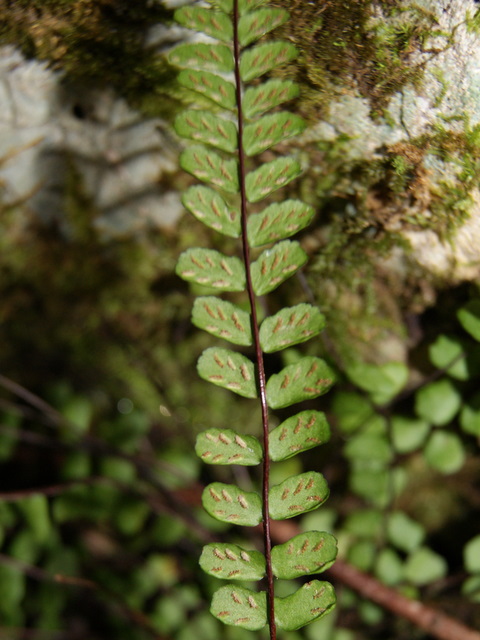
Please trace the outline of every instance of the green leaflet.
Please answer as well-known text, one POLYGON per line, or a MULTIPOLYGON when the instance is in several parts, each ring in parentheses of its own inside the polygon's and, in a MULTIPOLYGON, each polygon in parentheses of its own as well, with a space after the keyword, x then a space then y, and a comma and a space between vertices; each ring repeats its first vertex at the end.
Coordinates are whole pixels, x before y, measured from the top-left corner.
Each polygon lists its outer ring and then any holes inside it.
POLYGON ((257 397, 256 383, 253 363, 244 355, 225 349, 213 347, 205 350, 200 357, 197 364, 197 369, 200 377, 224 388, 229 389, 242 396, 250 398, 257 397))
POLYGON ((337 546, 336 539, 331 534, 324 532, 311 531, 297 535, 283 544, 272 547, 272 565, 275 576, 280 579, 293 579, 302 576, 321 572, 329 568, 334 562, 337 555, 337 546))
POLYGON ((286 185, 301 174, 301 167, 298 161, 292 157, 286 157, 280 158, 264 164, 257 169, 247 174, 246 179, 246 191, 249 202, 253 203, 261 200, 280 188, 286 185))
POLYGON ((293 631, 302 627, 309 623, 322 617, 334 607, 336 602, 336 597, 333 587, 330 583, 314 580, 305 584, 293 594, 284 598, 275 598, 275 618, 277 623, 280 628, 286 631, 293 631))
POLYGON ((182 202, 187 209, 198 219, 208 226, 225 235, 232 237, 239 237, 241 232, 240 219, 240 214, 237 208, 229 206, 221 196, 214 190, 201 185, 197 185, 188 188, 182 197, 182 202))
POLYGON ((214 594, 210 610, 213 615, 226 624, 241 627, 250 630, 258 630, 263 628, 267 622, 266 592, 255 592, 239 586, 228 585, 221 588, 214 594))
POLYGON ((253 340, 252 338, 250 314, 244 311, 233 304, 213 296, 207 297, 200 297, 195 300, 192 312, 192 321, 198 327, 214 335, 225 339, 235 344, 246 346, 250 346, 253 340))
POLYGON ((174 14, 174 19, 183 26, 193 30, 200 31, 227 44, 231 43, 233 36, 233 28, 231 19, 223 12, 219 12, 196 6, 185 6, 176 10, 174 14))
POLYGON ((255 87, 250 87, 246 90, 242 104, 243 113, 246 118, 250 119, 255 116, 263 113, 277 106, 298 96, 299 94, 299 88, 297 84, 288 80, 278 80, 274 79, 255 87))
POLYGON ((240 71, 241 77, 244 82, 248 82, 260 76, 277 67, 290 62, 295 59, 298 53, 294 45, 286 42, 279 41, 259 45, 246 51, 241 55, 240 66, 240 71))
POLYGON ((290 478, 271 488, 269 494, 269 509, 271 518, 275 520, 281 520, 293 517, 313 510, 325 502, 329 495, 329 488, 322 474, 315 472, 307 472, 290 478))
POLYGON ((263 457, 263 453, 262 448, 258 440, 252 436, 242 436, 230 429, 210 429, 199 434, 196 441, 196 454, 205 462, 211 464, 220 464, 224 465, 235 464, 246 466, 258 465, 261 461, 263 457))
POLYGON ((203 96, 207 97, 224 109, 231 110, 235 109, 236 103, 235 87, 232 83, 217 75, 205 71, 191 70, 182 70, 177 77, 179 84, 198 93, 203 96))
POLYGON ((240 19, 238 29, 239 39, 241 46, 245 46, 257 40, 262 36, 285 23, 289 17, 288 12, 282 9, 265 8, 243 15, 240 19))
POLYGON ((321 332, 325 326, 325 318, 318 308, 306 303, 302 303, 293 307, 283 309, 274 315, 266 318, 262 323, 260 330, 260 341, 263 350, 268 353, 277 351, 305 341, 321 332))
POLYGON ((204 182, 206 182, 218 187, 230 193, 237 193, 239 189, 238 178, 238 168, 236 160, 224 160, 222 157, 200 145, 195 145, 183 151, 180 157, 180 164, 182 168, 204 182))
POLYGON ((263 578, 265 574, 265 558, 262 553, 255 551, 247 551, 238 546, 233 544, 217 543, 214 543, 204 546, 200 560, 200 565, 205 572, 218 578, 232 580, 259 580, 263 578))
POLYGON ((315 214, 314 209, 298 200, 287 200, 281 203, 274 203, 265 208, 261 213, 250 215, 247 224, 248 238, 250 246, 256 247, 271 243, 289 237, 307 226, 311 221, 315 214))
POLYGON ((271 376, 268 381, 266 387, 268 405, 273 409, 283 408, 308 399, 312 399, 327 392, 336 379, 333 371, 324 360, 314 357, 304 357, 295 364, 287 366, 278 373, 271 376))
POLYGON ((176 131, 179 136, 192 139, 215 147, 221 150, 232 153, 237 149, 237 129, 233 122, 221 118, 206 111, 194 110, 188 110, 178 115, 175 120, 174 125, 176 131))
POLYGON ((233 55, 231 50, 228 46, 221 44, 187 43, 178 45, 171 53, 169 57, 170 63, 181 68, 199 68, 203 71, 208 71, 229 72, 233 71, 234 65, 233 55))
POLYGON ((271 460, 275 461, 279 461, 287 459, 301 452, 328 442, 330 438, 330 429, 324 413, 312 410, 308 410, 299 413, 287 419, 269 433, 269 451, 271 460))
POLYGON ((246 155, 251 156, 258 154, 275 145, 291 137, 297 136, 304 131, 306 124, 304 120, 299 116, 286 112, 279 112, 274 114, 263 116, 253 123, 246 125, 243 136, 243 142, 246 155))
POLYGON ((260 256, 251 266, 251 272, 253 287, 257 296, 263 295, 273 290, 292 275, 305 264, 308 259, 307 255, 300 246, 298 242, 286 240, 277 244, 271 249, 265 250, 260 256))
POLYGON ((242 291, 245 286, 245 271, 243 263, 237 257, 228 257, 214 250, 199 248, 193 248, 186 251, 181 254, 178 260, 176 268, 176 273, 185 280, 195 282, 202 285, 209 286, 222 291, 242 291))
POLYGON ((257 526, 262 520, 262 502, 259 494, 252 492, 245 492, 233 485, 216 482, 208 485, 204 490, 202 496, 202 502, 205 509, 212 517, 224 522, 245 526, 257 526))

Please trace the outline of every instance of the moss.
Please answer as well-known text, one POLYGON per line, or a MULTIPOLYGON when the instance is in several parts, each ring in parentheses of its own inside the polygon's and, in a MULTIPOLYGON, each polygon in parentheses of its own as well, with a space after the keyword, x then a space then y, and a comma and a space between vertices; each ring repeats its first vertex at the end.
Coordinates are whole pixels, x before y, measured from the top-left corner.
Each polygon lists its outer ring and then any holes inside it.
MULTIPOLYGON (((454 133, 451 127, 439 126, 424 136, 387 146, 378 159, 345 161, 345 146, 349 144, 348 136, 344 136, 333 143, 320 143, 312 154, 312 167, 304 180, 304 189, 315 194, 320 211, 318 229, 314 236, 305 241, 308 249, 317 257, 312 269, 312 283, 319 302, 328 316, 332 342, 344 361, 351 350, 370 360, 377 357, 372 351, 372 345, 389 344, 394 349, 403 330, 403 320, 399 310, 418 311, 432 295, 437 284, 426 274, 409 264, 407 273, 390 268, 382 269, 382 262, 390 257, 393 249, 401 247, 407 262, 410 246, 401 233, 406 230, 431 229, 445 242, 453 242, 456 232, 469 216, 473 204, 472 189, 480 184, 480 126, 470 126, 466 121, 463 128, 454 133), (431 162, 439 164, 452 179, 434 182, 431 170, 431 162)), ((310 194, 310 202, 316 198, 310 194)))
POLYGON ((4 0, 0 2, 0 42, 17 45, 26 57, 46 61, 52 69, 64 71, 66 83, 87 84, 91 87, 109 85, 135 106, 142 107, 144 100, 149 106, 149 115, 152 110, 152 96, 164 95, 163 105, 156 97, 155 105, 157 115, 163 115, 168 106, 168 89, 173 83, 176 73, 155 51, 144 46, 145 34, 152 25, 169 20, 171 13, 158 4, 142 0, 132 2, 124 0, 4 0))
MULTIPOLYGON (((308 3, 289 0, 276 0, 276 4, 286 6, 294 18, 289 22, 290 36, 302 52, 302 58, 299 64, 299 80, 306 89, 305 100, 307 110, 317 117, 324 112, 333 96, 341 94, 348 90, 369 100, 373 117, 384 116, 390 97, 407 84, 419 82, 423 75, 423 64, 413 64, 413 54, 419 51, 424 52, 427 39, 440 33, 435 27, 435 16, 413 3, 400 9, 390 1, 352 0, 345 2, 308 3), (379 19, 377 11, 383 12, 384 19, 379 19)), ((433 55, 439 52, 429 51, 433 55)))
POLYGON ((466 19, 465 24, 468 30, 475 33, 480 33, 480 9, 475 10, 477 11, 472 12, 468 11, 466 19))

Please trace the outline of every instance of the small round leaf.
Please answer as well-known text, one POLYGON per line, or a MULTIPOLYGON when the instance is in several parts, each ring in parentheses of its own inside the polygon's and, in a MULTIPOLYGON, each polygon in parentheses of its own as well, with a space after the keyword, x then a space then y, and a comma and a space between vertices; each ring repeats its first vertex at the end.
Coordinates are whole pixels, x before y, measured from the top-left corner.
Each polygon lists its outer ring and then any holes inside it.
POLYGON ((462 399, 460 394, 452 382, 446 378, 427 384, 417 391, 415 399, 415 407, 417 415, 432 424, 438 426, 442 426, 448 424, 456 414, 460 408, 462 399))
POLYGON ((234 464, 245 466, 250 466, 257 465, 261 462, 263 455, 262 448, 258 440, 254 436, 241 435, 230 429, 217 429, 213 428, 203 432, 197 436, 196 445, 195 449, 198 456, 205 462, 211 464, 219 464, 223 465, 234 464))
POLYGON ((211 516, 223 522, 245 526, 257 526, 262 520, 262 502, 259 494, 252 492, 246 492, 233 485, 216 482, 208 485, 204 490, 202 496, 202 502, 205 509, 211 516))
POLYGON ((431 467, 446 475, 457 472, 463 465, 465 461, 465 450, 459 437, 455 434, 436 431, 430 437, 424 450, 425 458, 431 467))
POLYGON ((329 612, 336 605, 336 598, 334 589, 330 583, 314 580, 303 585, 293 594, 284 598, 275 597, 275 619, 279 628, 286 631, 293 631, 300 628, 313 621, 319 619, 329 612))
POLYGON ((255 592, 239 586, 228 585, 221 588, 214 594, 210 610, 213 615, 224 623, 250 630, 258 630, 263 628, 267 622, 266 596, 265 592, 255 592))
POLYGON ((218 578, 232 580, 259 580, 263 578, 265 574, 265 558, 262 553, 255 551, 247 551, 236 545, 223 543, 213 543, 204 546, 199 562, 203 570, 207 573, 218 578))
POLYGON ((315 531, 310 531, 298 535, 283 544, 272 547, 272 565, 274 575, 280 579, 293 579, 302 576, 321 572, 329 568, 334 562, 337 555, 337 541, 330 533, 315 531))
POLYGON ((329 488, 322 474, 315 472, 307 472, 302 474, 289 478, 280 484, 272 487, 269 493, 269 509, 271 518, 275 520, 280 520, 293 517, 300 514, 313 510, 325 502, 329 495, 329 488))
POLYGON ((405 565, 404 574, 407 580, 418 586, 425 585, 442 578, 447 574, 447 564, 444 558, 426 547, 421 547, 408 557, 405 565))

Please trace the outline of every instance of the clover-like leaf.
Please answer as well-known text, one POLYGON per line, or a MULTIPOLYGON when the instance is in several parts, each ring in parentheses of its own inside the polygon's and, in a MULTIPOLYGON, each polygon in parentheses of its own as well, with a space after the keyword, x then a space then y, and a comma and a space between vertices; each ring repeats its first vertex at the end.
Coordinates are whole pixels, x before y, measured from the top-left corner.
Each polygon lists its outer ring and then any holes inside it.
POLYGON ((291 137, 296 136, 303 132, 306 126, 305 121, 299 116, 286 112, 280 112, 269 115, 263 116, 255 122, 247 125, 244 130, 243 137, 243 144, 246 155, 251 156, 258 154, 275 145, 291 137))
POLYGON ((297 84, 288 80, 280 80, 274 79, 266 82, 255 87, 250 87, 246 90, 242 104, 242 108, 244 116, 249 119, 273 108, 298 96, 299 94, 299 88, 297 84))
POLYGON ((262 448, 256 437, 245 435, 241 435, 230 429, 221 429, 213 428, 200 433, 197 437, 195 449, 198 456, 205 462, 211 464, 220 464, 224 465, 235 464, 246 466, 258 465, 261 461, 263 456, 262 448))
POLYGON ((324 502, 329 497, 329 488, 322 474, 315 472, 308 472, 291 477, 278 485, 271 487, 269 494, 269 510, 271 518, 275 520, 280 520, 289 518, 314 510, 324 502))
POLYGON ((408 367, 402 362, 389 362, 381 365, 359 362, 348 364, 347 373, 351 380, 358 386, 371 394, 372 401, 376 404, 383 404, 390 401, 396 394, 400 392, 405 385, 408 379, 409 371, 408 367))
POLYGON ((294 60, 298 52, 293 44, 286 42, 269 42, 269 43, 258 45, 251 49, 247 50, 241 55, 240 66, 240 71, 241 77, 244 82, 248 82, 262 75, 271 70, 294 60))
POLYGON ((199 284, 209 286, 222 291, 243 291, 245 286, 245 271, 244 266, 239 258, 226 256, 215 250, 200 248, 192 248, 182 253, 180 256, 176 266, 176 273, 185 280, 195 282, 199 284))
POLYGON ((239 237, 241 230, 239 211, 235 208, 228 205, 222 197, 216 191, 202 185, 196 185, 187 189, 182 198, 183 205, 198 219, 201 220, 204 224, 229 237, 239 237))
POLYGON ((462 404, 462 395, 456 386, 448 378, 441 378, 422 387, 416 392, 415 399, 415 409, 418 416, 431 424, 438 426, 442 426, 448 424, 454 417, 460 409, 462 404))
POLYGON ((334 563, 337 553, 337 546, 336 539, 330 533, 315 531, 311 531, 297 535, 283 544, 273 547, 271 555, 273 572, 278 579, 292 579, 302 576, 321 572, 327 569, 334 563))
POLYGON ((205 509, 211 516, 221 521, 242 526, 257 526, 262 520, 262 501, 260 495, 254 492, 246 492, 233 485, 216 482, 208 485, 204 490, 202 496, 202 502, 205 509))
POLYGON ((298 200, 287 200, 281 203, 274 203, 270 205, 259 214, 253 214, 249 216, 247 226, 249 245, 255 247, 274 242, 288 237, 296 233, 308 225, 311 221, 315 213, 313 208, 306 204, 298 200))
POLYGON ((328 442, 330 435, 330 428, 324 413, 312 410, 308 410, 299 413, 287 419, 269 433, 269 450, 270 458, 274 461, 279 461, 287 459, 301 452, 328 442))
POLYGON ((260 328, 260 340, 262 348, 265 352, 269 353, 277 351, 305 341, 321 332, 325 326, 325 318, 318 308, 306 303, 302 303, 293 307, 286 308, 272 316, 265 318, 260 328))
POLYGON ((223 338, 235 344, 244 346, 248 346, 252 344, 252 335, 250 319, 250 314, 231 303, 212 296, 200 297, 195 300, 192 312, 192 321, 198 327, 205 330, 213 335, 223 338))
POLYGON ((169 58, 170 64, 183 68, 191 68, 195 69, 199 68, 203 71, 210 71, 229 72, 234 70, 234 61, 232 51, 229 47, 223 44, 188 43, 178 45, 170 54, 169 58))
POLYGON ((264 555, 257 551, 247 551, 236 545, 223 543, 213 543, 204 546, 199 562, 203 570, 208 574, 221 579, 234 580, 259 580, 263 578, 265 574, 266 563, 264 555))
POLYGON ((174 14, 174 19, 181 25, 190 29, 202 32, 225 43, 230 44, 233 38, 233 28, 231 19, 223 12, 219 12, 196 6, 185 6, 176 10, 174 14))
POLYGON ((275 619, 279 628, 286 631, 293 631, 298 629, 315 620, 319 619, 328 613, 336 605, 336 598, 333 586, 328 582, 313 580, 303 585, 294 593, 284 598, 275 597, 275 619))
POLYGON ((203 181, 218 187, 230 193, 237 193, 239 188, 237 163, 234 159, 226 160, 214 152, 199 145, 195 145, 183 151, 180 157, 180 163, 183 169, 203 181))
POLYGON ((240 18, 238 26, 239 41, 243 47, 258 39, 262 36, 285 23, 289 17, 289 13, 282 9, 264 8, 257 11, 248 13, 240 18))
POLYGON ((246 192, 249 202, 256 202, 261 200, 280 188, 286 185, 300 175, 301 171, 301 167, 298 161, 292 157, 284 157, 269 162, 262 165, 257 169, 248 173, 246 177, 246 192))
POLYGON ((469 301, 469 302, 457 311, 457 316, 462 326, 475 340, 480 341, 480 299, 474 299, 469 301))
POLYGON ((233 110, 236 105, 236 95, 234 85, 229 81, 215 74, 206 71, 192 70, 182 70, 178 75, 177 80, 180 85, 196 92, 203 96, 207 97, 220 106, 228 110, 233 110))
POLYGON ((214 347, 205 350, 200 357, 197 364, 197 369, 200 377, 222 387, 230 390, 244 397, 253 398, 257 396, 254 367, 253 363, 245 355, 225 349, 214 347))
POLYGON ((250 630, 258 630, 263 628, 267 622, 266 592, 255 592, 240 586, 228 585, 217 590, 213 597, 210 612, 218 619, 226 624, 236 626, 250 630))
POLYGON ((289 406, 295 403, 314 398, 326 393, 335 381, 335 375, 333 371, 324 360, 314 357, 304 357, 294 364, 287 366, 278 373, 271 376, 267 382, 266 389, 268 405, 273 409, 277 409, 289 406))
POLYGON ((190 139, 210 145, 227 152, 233 153, 237 148, 237 128, 233 122, 219 117, 206 111, 196 110, 187 110, 178 115, 175 120, 174 125, 176 131, 179 136, 190 139))
POLYGON ((265 250, 251 266, 252 285, 257 296, 261 296, 273 290, 292 275, 307 262, 308 257, 297 241, 284 240, 270 249, 265 250))

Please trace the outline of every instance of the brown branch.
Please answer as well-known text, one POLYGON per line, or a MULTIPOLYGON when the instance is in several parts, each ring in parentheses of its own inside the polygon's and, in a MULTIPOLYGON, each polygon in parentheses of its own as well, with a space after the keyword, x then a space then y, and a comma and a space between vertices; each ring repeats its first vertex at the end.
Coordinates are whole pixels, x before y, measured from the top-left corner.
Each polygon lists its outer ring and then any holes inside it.
POLYGON ((358 592, 362 596, 395 614, 408 620, 416 626, 439 640, 480 640, 480 633, 470 628, 444 613, 432 607, 425 605, 419 601, 407 598, 395 590, 386 586, 374 578, 342 560, 338 559, 332 567, 328 570, 328 574, 335 580, 339 581, 358 592))
MULTIPOLYGON (((480 640, 480 633, 468 627, 462 623, 444 613, 417 600, 413 600, 408 598, 366 573, 361 571, 343 560, 337 559, 326 573, 330 578, 343 584, 354 590, 360 595, 388 611, 409 621, 438 640, 480 640)), ((272 535, 277 543, 283 543, 300 532, 298 526, 291 522, 280 522, 274 521, 272 525, 272 535)))

